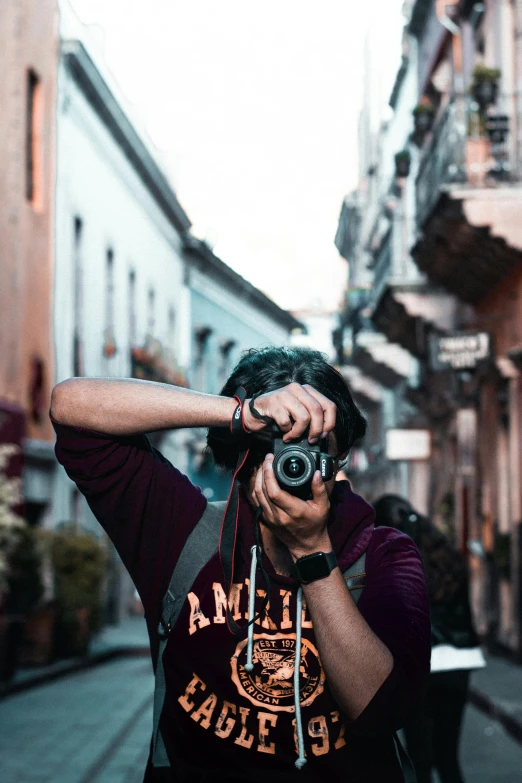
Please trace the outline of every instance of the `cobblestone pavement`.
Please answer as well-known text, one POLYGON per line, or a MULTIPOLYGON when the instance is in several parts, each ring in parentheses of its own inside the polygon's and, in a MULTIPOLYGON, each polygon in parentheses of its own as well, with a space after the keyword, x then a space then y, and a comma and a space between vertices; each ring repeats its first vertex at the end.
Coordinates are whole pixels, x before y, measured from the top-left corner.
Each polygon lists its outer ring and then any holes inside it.
MULTIPOLYGON (((0 783, 141 783, 147 755, 152 721, 152 701, 153 679, 148 658, 122 658, 9 697, 0 703, 0 783)), ((522 779, 522 746, 506 733, 500 724, 469 705, 465 717, 461 756, 467 783, 520 783, 522 779)))
POLYGON ((152 723, 152 705, 153 679, 150 661, 145 658, 131 658, 114 661, 13 696, 0 703, 0 780, 4 783, 141 783, 146 760, 152 723))

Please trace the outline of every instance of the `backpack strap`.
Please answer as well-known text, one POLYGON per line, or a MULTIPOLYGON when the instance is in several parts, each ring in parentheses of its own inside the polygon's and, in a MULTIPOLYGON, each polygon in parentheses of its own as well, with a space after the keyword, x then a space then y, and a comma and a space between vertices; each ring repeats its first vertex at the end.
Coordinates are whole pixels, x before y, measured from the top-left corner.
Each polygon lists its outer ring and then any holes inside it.
POLYGON ((365 571, 366 552, 362 552, 364 553, 347 569, 343 573, 346 583, 352 597, 356 604, 361 596, 364 585, 366 576, 365 571))
POLYGON ((166 686, 163 664, 163 655, 166 648, 169 636, 176 623, 187 596, 197 576, 203 568, 218 551, 220 525, 226 506, 226 502, 208 503, 200 519, 189 536, 173 571, 167 592, 163 598, 161 616, 158 627, 159 647, 155 673, 155 686, 153 710, 152 766, 157 767, 169 767, 170 764, 159 726, 164 703, 166 686))

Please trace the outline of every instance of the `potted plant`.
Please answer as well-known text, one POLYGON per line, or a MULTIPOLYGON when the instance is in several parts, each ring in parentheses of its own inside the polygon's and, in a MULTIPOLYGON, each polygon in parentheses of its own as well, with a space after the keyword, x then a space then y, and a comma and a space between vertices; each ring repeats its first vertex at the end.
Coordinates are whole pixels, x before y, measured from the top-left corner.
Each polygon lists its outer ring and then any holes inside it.
POLYGON ((423 136, 430 131, 434 121, 435 115, 435 108, 433 105, 425 103, 419 103, 413 111, 415 133, 420 136, 423 136))
POLYGON ((91 534, 78 531, 74 524, 64 524, 57 530, 45 532, 46 542, 53 567, 56 599, 58 610, 56 633, 56 653, 58 657, 85 655, 91 636, 101 628, 103 613, 103 588, 105 580, 108 555, 105 545, 91 534))
POLYGON ((117 350, 113 328, 107 327, 104 331, 104 340, 102 350, 103 356, 107 358, 111 358, 116 355, 117 350))
POLYGON ((492 68, 482 65, 477 65, 473 72, 473 77, 470 91, 474 99, 479 105, 481 111, 484 112, 486 108, 496 102, 498 95, 498 82, 502 72, 496 68, 492 68))
POLYGON ((401 178, 408 177, 410 172, 411 158, 410 154, 407 150, 403 150, 395 155, 395 165, 396 177, 401 178))
POLYGON ((2 552, 5 557, 3 609, 4 613, 4 647, 0 665, 0 680, 5 683, 11 679, 19 663, 23 662, 23 654, 26 636, 26 618, 39 602, 43 594, 43 586, 41 576, 41 558, 34 531, 22 520, 22 524, 11 527, 8 534, 4 525, 0 534, 2 552), (6 538, 10 539, 6 548, 6 538))
POLYGON ((9 460, 19 452, 19 447, 14 444, 4 444, 0 449, 0 683, 8 683, 14 673, 23 647, 24 637, 25 616, 38 602, 43 592, 43 587, 40 572, 41 561, 33 530, 28 527, 20 512, 22 508, 21 481, 19 476, 8 475, 9 460))

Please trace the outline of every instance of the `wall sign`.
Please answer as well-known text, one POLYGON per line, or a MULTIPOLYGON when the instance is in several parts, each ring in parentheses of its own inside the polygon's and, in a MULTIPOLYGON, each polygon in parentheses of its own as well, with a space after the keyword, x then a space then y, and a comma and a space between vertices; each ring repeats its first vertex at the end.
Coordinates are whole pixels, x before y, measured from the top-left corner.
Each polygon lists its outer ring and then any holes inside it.
POLYGON ((429 344, 430 350, 430 362, 433 370, 438 371, 450 369, 458 371, 474 370, 479 363, 489 358, 491 354, 491 341, 489 333, 485 332, 476 333, 456 333, 445 336, 431 336, 429 344))
POLYGON ((386 433, 386 458, 389 460, 428 460, 431 455, 431 434, 430 430, 418 429, 388 429, 386 433))

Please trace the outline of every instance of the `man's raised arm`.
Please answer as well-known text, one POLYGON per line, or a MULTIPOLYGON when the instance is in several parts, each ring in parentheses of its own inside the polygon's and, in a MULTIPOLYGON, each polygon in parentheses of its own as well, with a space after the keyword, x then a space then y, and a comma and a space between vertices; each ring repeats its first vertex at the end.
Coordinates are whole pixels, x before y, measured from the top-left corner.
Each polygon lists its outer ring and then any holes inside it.
POLYGON ((71 378, 54 387, 51 400, 51 416, 58 423, 79 427, 112 435, 130 435, 168 429, 189 427, 228 426, 238 402, 232 398, 210 395, 160 383, 131 379, 89 378, 71 378))

